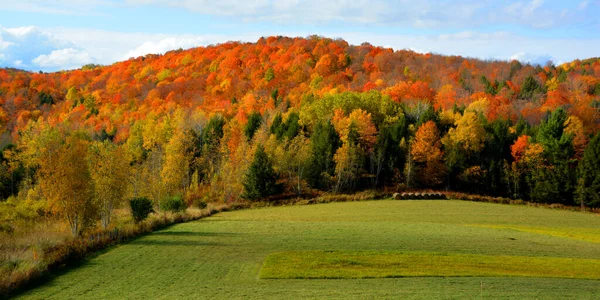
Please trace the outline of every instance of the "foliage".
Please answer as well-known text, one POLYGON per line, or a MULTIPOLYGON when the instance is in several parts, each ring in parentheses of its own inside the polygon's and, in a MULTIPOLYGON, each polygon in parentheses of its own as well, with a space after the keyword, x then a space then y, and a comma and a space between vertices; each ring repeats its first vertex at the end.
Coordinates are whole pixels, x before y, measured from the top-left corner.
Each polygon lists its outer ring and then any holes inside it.
POLYGON ((245 175, 243 184, 244 188, 243 198, 251 200, 256 200, 279 193, 281 191, 281 187, 277 182, 278 176, 274 170, 272 160, 270 159, 265 151, 264 146, 258 145, 254 155, 254 158, 248 170, 245 175))
POLYGON ((597 134, 589 143, 584 152, 583 157, 579 164, 579 175, 577 185, 577 201, 581 206, 600 207, 600 134, 597 134))
POLYGON ((256 112, 252 112, 248 118, 248 121, 244 129, 244 133, 247 139, 247 140, 251 140, 256 132, 259 128, 262 123, 262 119, 260 113, 256 112))
POLYGON ((159 204, 169 195, 184 195, 190 205, 200 200, 237 201, 245 191, 243 183, 257 145, 264 145, 278 180, 285 188, 279 196, 315 194, 332 191, 358 192, 367 188, 398 189, 421 187, 444 187, 448 190, 525 199, 541 203, 580 204, 582 175, 581 167, 587 143, 599 130, 600 59, 578 60, 560 65, 535 66, 512 61, 484 61, 464 57, 421 54, 406 50, 396 51, 367 44, 353 46, 342 40, 313 36, 306 38, 265 37, 254 43, 233 42, 134 58, 107 66, 87 66, 78 70, 41 74, 0 68, 0 135, 3 148, 0 157, 0 195, 12 217, 34 223, 53 215, 61 215, 66 223, 74 211, 83 216, 88 230, 96 226, 112 226, 111 213, 123 204, 122 199, 147 197, 159 204), (77 180, 59 180, 57 186, 49 186, 58 170, 68 170, 77 180), (65 194, 74 210, 59 209, 65 194), (69 165, 64 158, 74 156, 83 164, 69 165), (75 139, 84 146, 73 147, 75 139))
POLYGON ((88 161, 90 172, 90 176, 93 183, 94 195, 94 199, 99 209, 100 217, 103 227, 107 228, 111 222, 111 217, 114 209, 119 208, 125 196, 127 185, 129 166, 122 147, 113 144, 107 141, 102 142, 93 142, 90 146, 88 157, 88 161))
POLYGON ((411 151, 412 159, 418 164, 417 167, 420 171, 417 173, 422 183, 426 186, 436 186, 442 183, 446 173, 446 169, 443 163, 443 152, 441 149, 441 143, 439 135, 439 131, 433 121, 429 121, 420 126, 415 135, 415 139, 411 146, 411 151))
POLYGON ((155 212, 152 205, 152 201, 144 197, 139 198, 134 198, 129 200, 129 203, 133 219, 138 223, 146 219, 150 213, 155 212))
POLYGON ((335 168, 334 156, 340 145, 340 140, 333 126, 329 121, 325 123, 317 123, 310 138, 310 148, 311 156, 307 173, 307 178, 311 187, 325 189, 329 188, 328 179, 333 175, 335 168))
POLYGON ((40 160, 40 168, 39 175, 40 185, 45 196, 49 201, 49 205, 51 210, 59 214, 65 218, 70 227, 72 236, 79 236, 94 221, 97 208, 93 200, 92 181, 86 160, 87 150, 87 142, 75 136, 70 136, 64 143, 61 141, 52 141, 41 155, 46 159, 40 160))
POLYGON ((182 196, 177 195, 175 196, 168 197, 163 201, 161 202, 160 209, 164 211, 178 212, 183 211, 187 208, 187 206, 182 196))

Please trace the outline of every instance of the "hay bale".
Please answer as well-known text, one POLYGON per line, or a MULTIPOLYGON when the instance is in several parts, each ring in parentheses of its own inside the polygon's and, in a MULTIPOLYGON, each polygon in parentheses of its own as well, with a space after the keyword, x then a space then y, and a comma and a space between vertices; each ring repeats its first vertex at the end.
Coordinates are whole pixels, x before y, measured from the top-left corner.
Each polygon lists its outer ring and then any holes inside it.
POLYGON ((400 200, 402 199, 401 194, 397 193, 394 193, 392 197, 394 200, 400 200))

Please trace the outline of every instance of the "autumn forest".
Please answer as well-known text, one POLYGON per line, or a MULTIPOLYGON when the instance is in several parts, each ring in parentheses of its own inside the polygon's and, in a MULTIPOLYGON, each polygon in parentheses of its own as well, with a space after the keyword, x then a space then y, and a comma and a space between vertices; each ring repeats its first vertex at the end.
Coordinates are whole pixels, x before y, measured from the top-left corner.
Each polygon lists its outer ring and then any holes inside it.
POLYGON ((457 56, 421 54, 405 50, 395 51, 365 43, 355 47, 342 40, 313 36, 306 38, 268 37, 249 44, 236 42, 134 58, 108 66, 87 65, 78 70, 49 73, 33 73, 12 69, 0 69, 0 124, 2 151, 0 157, 0 195, 4 203, 3 218, 34 218, 56 214, 66 216, 74 235, 98 219, 108 227, 112 209, 122 206, 125 199, 145 196, 157 206, 168 197, 180 196, 188 206, 207 201, 252 200, 284 195, 303 195, 317 192, 348 193, 361 190, 386 188, 396 190, 425 189, 450 190, 567 205, 599 206, 598 158, 600 119, 600 59, 579 60, 557 66, 550 62, 544 66, 523 64, 517 61, 485 61, 457 56))

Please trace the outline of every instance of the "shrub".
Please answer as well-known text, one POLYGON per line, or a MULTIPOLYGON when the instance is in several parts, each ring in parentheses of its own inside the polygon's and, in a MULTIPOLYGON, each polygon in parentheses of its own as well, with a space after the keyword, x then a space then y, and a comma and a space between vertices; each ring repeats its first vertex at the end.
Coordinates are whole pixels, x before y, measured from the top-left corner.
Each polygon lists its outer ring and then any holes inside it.
POLYGON ((201 209, 205 209, 207 206, 207 202, 203 199, 196 199, 198 200, 194 201, 194 205, 199 208, 201 209))
POLYGON ((139 197, 141 198, 134 198, 129 201, 131 209, 132 215, 136 223, 137 223, 147 218, 150 213, 154 212, 152 205, 152 202, 148 199, 144 197, 139 197))
POLYGON ((160 206, 161 210, 175 212, 184 211, 187 206, 182 197, 180 196, 171 196, 173 197, 169 197, 162 202, 160 206))

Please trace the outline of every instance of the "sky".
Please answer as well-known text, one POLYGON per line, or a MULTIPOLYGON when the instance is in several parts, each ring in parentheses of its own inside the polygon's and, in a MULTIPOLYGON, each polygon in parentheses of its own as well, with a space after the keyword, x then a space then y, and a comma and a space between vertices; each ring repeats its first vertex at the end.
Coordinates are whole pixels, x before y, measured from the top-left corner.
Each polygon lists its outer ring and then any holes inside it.
POLYGON ((539 0, 510 1, 502 0, 457 1, 403 0, 241 0, 11 0, 4 0, 0 4, 0 66, 48 72, 78 68, 86 64, 108 64, 151 53, 163 53, 173 49, 198 47, 230 41, 254 42, 262 36, 281 35, 295 37, 305 37, 314 34, 332 38, 342 38, 355 46, 367 42, 379 46, 450 55, 459 55, 484 59, 519 60, 523 62, 542 65, 549 61, 558 64, 572 60, 600 56, 600 0, 549 1, 539 0))

